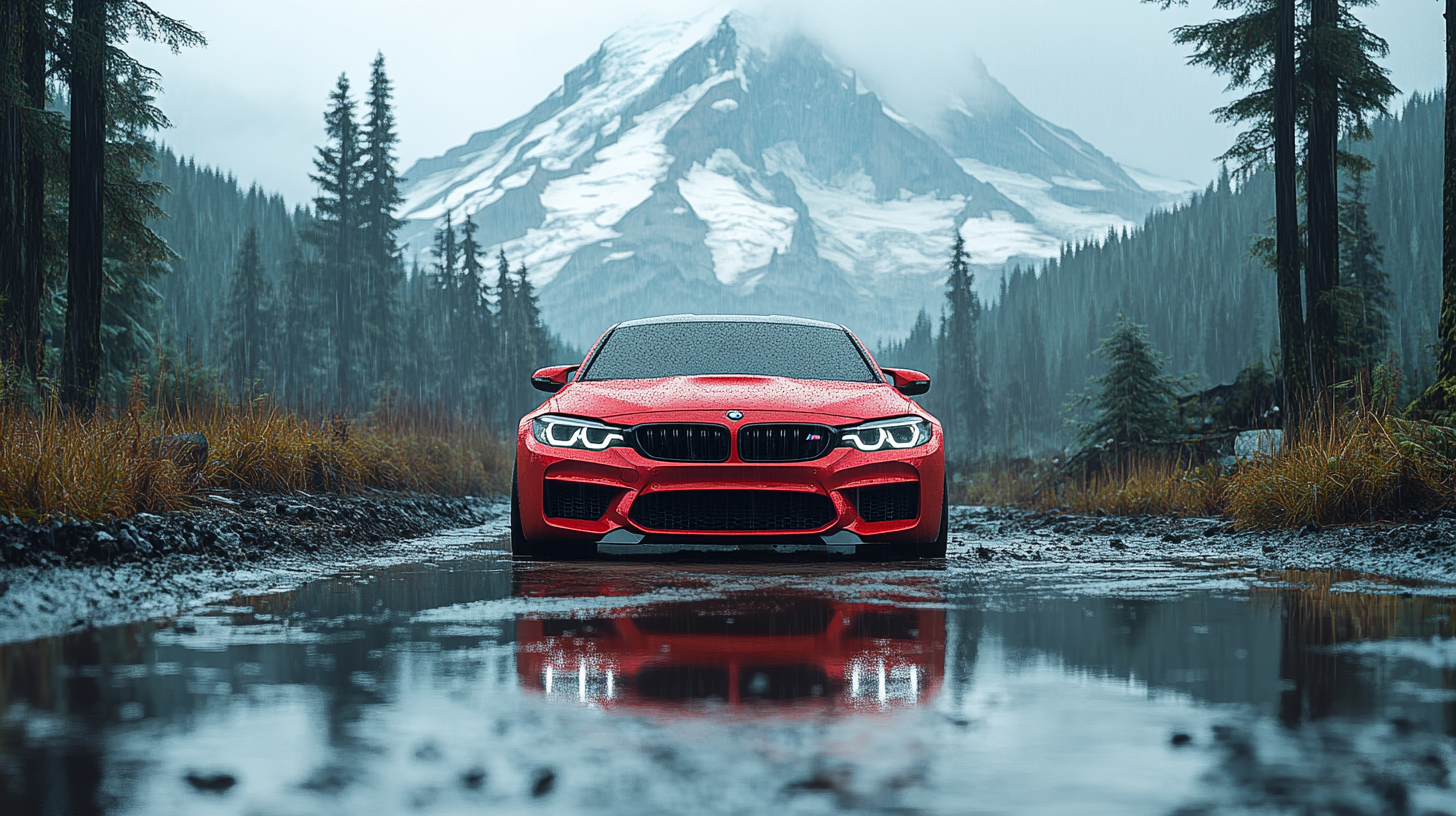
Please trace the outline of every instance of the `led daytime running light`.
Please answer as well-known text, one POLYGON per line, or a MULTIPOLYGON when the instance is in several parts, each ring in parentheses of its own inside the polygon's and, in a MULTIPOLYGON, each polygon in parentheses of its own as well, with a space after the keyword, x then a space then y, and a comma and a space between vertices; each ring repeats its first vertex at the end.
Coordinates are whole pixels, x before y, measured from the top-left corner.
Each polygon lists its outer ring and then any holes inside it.
POLYGON ((921 446, 930 441, 932 435, 929 424, 926 420, 918 417, 908 417, 900 419, 877 421, 846 429, 841 432, 841 445, 854 447, 863 452, 870 452, 888 449, 902 450, 921 446))
POLYGON ((561 448, 577 448, 597 451, 625 443, 625 435, 618 429, 593 421, 554 416, 545 416, 536 419, 533 423, 533 434, 538 441, 549 446, 561 448))

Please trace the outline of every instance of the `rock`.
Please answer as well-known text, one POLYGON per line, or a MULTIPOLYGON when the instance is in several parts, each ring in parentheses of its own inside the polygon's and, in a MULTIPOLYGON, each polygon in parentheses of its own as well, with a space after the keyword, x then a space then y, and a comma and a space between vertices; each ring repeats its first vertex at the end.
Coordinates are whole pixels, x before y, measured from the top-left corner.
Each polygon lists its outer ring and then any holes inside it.
POLYGON ((1127 545, 1119 538, 1114 538, 1109 541, 1109 544, 1112 548, 1122 550, 1127 549, 1127 545))
POLYGON ((1164 542, 1176 544, 1181 543, 1186 540, 1187 537, 1176 533, 1169 532, 1164 534, 1160 539, 1164 542))
POLYGON ((463 772, 461 779, 462 783, 467 789, 474 790, 478 790, 484 786, 487 778, 487 773, 483 768, 475 767, 463 772))
POLYGON ((1176 733, 1172 735, 1171 744, 1175 746, 1184 746, 1189 745, 1192 741, 1191 735, 1184 733, 1176 733))
POLYGON ((555 772, 549 768, 542 768, 535 773, 531 791, 531 795, 538 798, 547 795, 552 791, 556 778, 555 772))
POLYGON ((233 775, 225 773, 205 774, 190 771, 184 778, 194 788, 199 791, 222 794, 237 784, 237 779, 233 775))
POLYGON ((189 475, 198 475, 206 465, 209 451, 208 441, 205 435, 199 432, 158 437, 151 440, 151 449, 153 457, 171 461, 189 475))
POLYGON ((977 547, 976 552, 977 556, 983 560, 991 560, 994 555, 993 551, 985 547, 977 547))
POLYGON ((1234 441, 1234 456, 1241 460, 1247 460, 1259 455, 1266 456, 1271 456, 1279 453, 1282 448, 1283 430, 1257 430, 1239 433, 1234 441))

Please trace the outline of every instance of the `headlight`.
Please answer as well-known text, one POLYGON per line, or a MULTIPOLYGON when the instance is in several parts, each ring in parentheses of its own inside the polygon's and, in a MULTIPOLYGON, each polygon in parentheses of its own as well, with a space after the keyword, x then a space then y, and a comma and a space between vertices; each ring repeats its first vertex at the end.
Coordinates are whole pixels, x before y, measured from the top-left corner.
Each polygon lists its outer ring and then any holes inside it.
POLYGON ((932 437, 931 424, 921 417, 903 417, 901 418, 874 421, 840 430, 840 446, 852 446, 864 452, 911 448, 927 444, 932 437))
POLYGON ((553 447, 598 450, 626 444, 625 429, 604 424, 593 420, 551 415, 546 415, 533 420, 532 434, 538 442, 553 447))

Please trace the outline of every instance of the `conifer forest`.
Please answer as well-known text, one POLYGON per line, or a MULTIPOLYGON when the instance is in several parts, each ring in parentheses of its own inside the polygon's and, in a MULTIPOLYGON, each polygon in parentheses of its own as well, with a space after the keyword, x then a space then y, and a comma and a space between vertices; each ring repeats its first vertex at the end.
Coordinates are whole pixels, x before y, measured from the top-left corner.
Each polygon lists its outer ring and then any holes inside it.
MULTIPOLYGON (((175 50, 207 47, 203 34, 137 0, 15 0, 5 8, 5 126, 0 135, 0 216, 4 222, 0 300, 6 394, 35 402, 48 396, 84 410, 122 401, 137 389, 183 401, 270 399, 311 412, 365 414, 383 405, 414 405, 484 423, 504 434, 536 401, 528 376, 538 366, 579 357, 547 324, 525 256, 512 257, 509 242, 480 240, 480 215, 452 209, 402 243, 403 184, 392 85, 383 53, 359 83, 340 73, 320 112, 311 201, 294 203, 164 146, 167 116, 156 100, 164 78, 121 47, 128 41, 155 41, 175 50)), ((1386 44, 1353 15, 1364 2, 1241 0, 1224 4, 1235 16, 1176 30, 1173 38, 1194 48, 1191 62, 1230 79, 1230 89, 1248 94, 1214 113, 1243 129, 1224 157, 1224 171, 1202 191, 1148 214, 1140 225, 1070 242, 1045 263, 973 264, 959 232, 943 262, 944 301, 921 312, 908 335, 878 342, 880 362, 923 368, 938 384, 923 401, 944 419, 956 455, 1039 456, 1076 447, 1090 415, 1084 393, 1106 366, 1094 353, 1120 319, 1141 325, 1184 395, 1238 381, 1279 382, 1288 403, 1379 370, 1408 404, 1436 382, 1441 308, 1441 187, 1446 99, 1442 91, 1411 93, 1393 110, 1394 88, 1376 63, 1386 44), (1278 81, 1287 58, 1297 85, 1286 114, 1278 81), (994 297, 975 284, 995 280, 994 297)))
POLYGON ((383 55, 378 56, 360 93, 342 73, 323 110, 315 166, 316 199, 290 209, 281 198, 168 150, 157 141, 168 122, 156 99, 162 76, 120 47, 128 40, 159 41, 174 49, 205 47, 204 35, 140 2, 18 0, 4 6, 5 118, 0 171, 3 271, 0 281, 6 398, 38 400, 52 396, 83 410, 124 401, 135 388, 183 402, 247 400, 263 396, 310 412, 363 414, 382 405, 412 404, 505 430, 534 403, 528 375, 542 362, 566 354, 542 323, 526 269, 502 254, 486 258, 469 222, 439 225, 436 262, 407 268, 397 236, 400 182, 391 84, 383 55), (481 272, 488 264, 497 283, 487 287, 481 272))

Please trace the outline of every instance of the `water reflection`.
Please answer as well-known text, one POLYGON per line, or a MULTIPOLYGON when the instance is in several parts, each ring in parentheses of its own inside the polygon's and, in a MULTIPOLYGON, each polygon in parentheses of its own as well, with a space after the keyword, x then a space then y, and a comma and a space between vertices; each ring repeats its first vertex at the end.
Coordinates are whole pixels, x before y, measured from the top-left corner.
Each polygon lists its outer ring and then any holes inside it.
POLYGON ((756 591, 714 601, 665 603, 632 610, 631 614, 586 619, 559 617, 518 619, 517 671, 523 686, 551 698, 609 707, 673 708, 682 703, 713 701, 733 705, 776 703, 865 710, 919 704, 935 693, 944 666, 944 613, 938 610, 901 608, 880 604, 838 602, 806 593, 787 595, 756 591))
POLYGON ((1451 808, 1444 774, 1456 728, 1456 640, 1448 597, 1435 590, 1328 572, 1257 575, 1237 591, 1196 590, 1158 599, 1077 593, 1078 580, 851 567, 518 565, 490 556, 456 563, 391 567, 312 583, 293 592, 240 595, 201 614, 0 647, 0 814, 279 813, 514 810, 635 812, 744 811, 794 802, 807 812, 919 807, 927 811, 1050 812, 1164 812, 1190 804, 1214 812, 1272 803, 1262 756, 1296 757, 1276 775, 1292 797, 1338 796, 1354 810, 1387 766, 1418 768, 1396 781, 1431 808, 1451 808))

